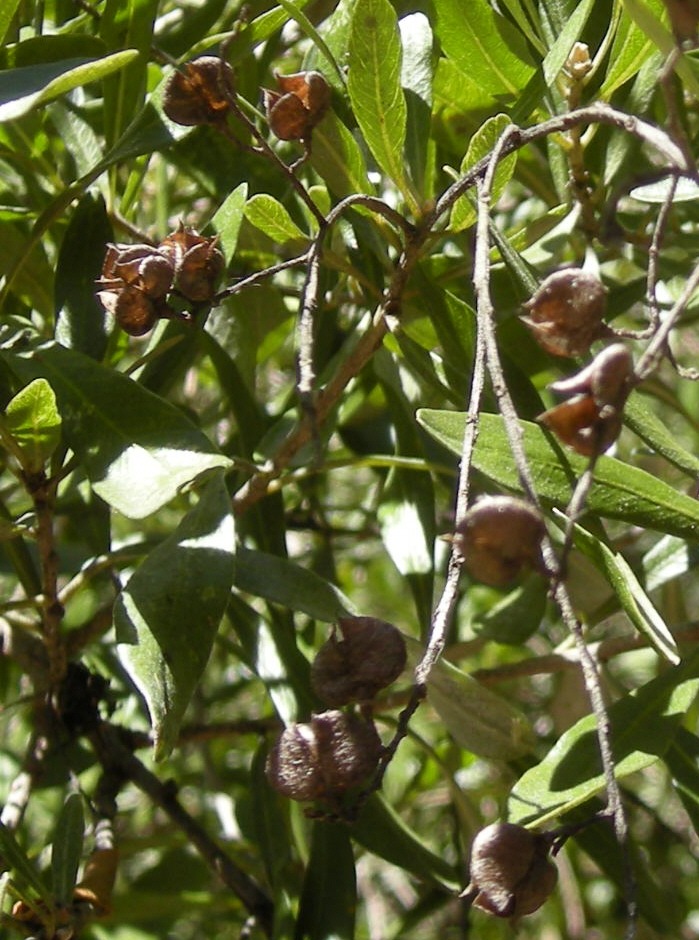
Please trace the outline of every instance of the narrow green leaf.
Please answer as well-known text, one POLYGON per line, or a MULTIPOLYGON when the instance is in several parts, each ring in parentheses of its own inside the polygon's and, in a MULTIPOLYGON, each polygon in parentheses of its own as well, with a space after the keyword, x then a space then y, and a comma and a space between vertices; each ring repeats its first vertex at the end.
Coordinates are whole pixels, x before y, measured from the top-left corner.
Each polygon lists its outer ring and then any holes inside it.
POLYGON ((0 45, 3 43, 15 13, 20 3, 20 0, 5 0, 0 7, 0 45))
POLYGON ((699 564, 699 545, 674 536, 665 536, 656 542, 643 558, 643 567, 645 574, 646 589, 650 592, 672 581, 691 570, 699 564))
POLYGON ((251 766, 249 795, 251 800, 251 814, 256 840, 269 882, 275 888, 282 887, 284 869, 292 864, 292 855, 285 815, 282 807, 287 801, 271 787, 266 777, 265 768, 268 751, 267 745, 263 742, 255 753, 251 766))
POLYGON ((401 74, 401 82, 404 89, 407 111, 406 154, 412 177, 419 192, 425 196, 425 175, 431 131, 431 121, 433 97, 432 86, 434 69, 433 36, 428 18, 421 11, 403 17, 399 22, 399 27, 403 52, 401 74))
POLYGON ((409 197, 403 157, 403 149, 406 135, 407 109, 400 81, 402 54, 395 11, 388 0, 363 0, 354 8, 349 44, 349 60, 351 64, 347 85, 350 100, 361 131, 378 165, 405 195, 409 197))
POLYGON ((272 196, 265 193, 253 195, 245 206, 245 216, 251 224, 260 230, 278 244, 285 244, 289 242, 308 242, 308 237, 294 222, 289 214, 287 209, 272 196))
POLYGON ((219 246, 225 257, 226 264, 230 264, 237 246, 239 231, 243 220, 248 188, 247 183, 241 183, 228 196, 215 213, 210 224, 212 229, 219 237, 219 246))
POLYGON ((5 824, 0 821, 0 856, 4 861, 4 867, 8 868, 13 870, 15 883, 21 886, 31 888, 48 907, 53 905, 52 893, 35 870, 25 852, 18 842, 13 832, 5 824))
MULTIPOLYGON (((587 502, 588 511, 599 515, 686 538, 696 539, 699 533, 699 503, 649 473, 610 457, 602 456, 597 461, 593 484, 587 502)), ((536 424, 520 420, 525 450, 537 491, 545 502, 562 510, 567 506, 577 480, 587 467, 587 461, 576 454, 565 452, 536 424)), ((496 483, 513 491, 522 492, 510 450, 502 417, 481 413, 479 434, 473 465, 496 483)), ((460 455, 466 416, 462 413, 421 409, 417 415, 418 420, 429 433, 456 454, 460 455)))
POLYGON ((329 189, 336 198, 342 198, 356 193, 373 194, 374 188, 368 178, 366 164, 360 148, 350 132, 334 113, 329 112, 313 131, 313 145, 310 164, 326 183, 329 189))
POLYGON ((81 857, 84 838, 85 825, 82 796, 78 793, 70 793, 66 799, 56 824, 53 838, 51 854, 51 863, 53 879, 53 888, 56 899, 59 903, 66 905, 71 901, 81 857))
POLYGON ((691 820, 696 832, 699 832, 699 738, 684 727, 680 727, 665 756, 665 761, 672 776, 674 785, 691 820))
MULTIPOLYGON (((460 169, 461 176, 492 151, 506 128, 512 124, 510 120, 505 114, 499 114, 486 121, 472 138, 460 169)), ((450 221, 450 230, 460 231, 474 224, 478 215, 473 200, 466 195, 457 200, 452 210, 450 221)), ((499 199, 513 175, 517 160, 516 154, 511 154, 499 162, 493 182, 491 197, 493 204, 499 199)))
MULTIPOLYGON (((664 7, 660 0, 622 0, 627 12, 665 57, 669 56, 676 46, 675 39, 660 19, 664 11, 664 7)), ((674 68, 688 89, 694 96, 699 96, 699 81, 689 63, 684 56, 679 56, 675 62, 674 68)))
POLYGON ((547 583, 538 574, 534 573, 527 577, 523 583, 511 591, 501 600, 488 608, 483 614, 477 614, 474 620, 473 628, 478 636, 490 639, 498 643, 513 645, 521 645, 539 629, 546 609, 547 593, 547 583))
POLYGON ((354 940, 356 901, 356 877, 354 859, 350 837, 347 827, 338 823, 316 822, 313 827, 310 858, 306 870, 295 934, 296 940, 354 940))
POLYGON ((655 451, 676 467, 684 472, 694 481, 699 474, 699 458, 693 453, 683 448, 648 404, 646 398, 638 392, 633 392, 627 401, 624 410, 624 423, 655 451))
MULTIPOLYGON (((427 683, 427 699, 442 720, 454 740, 462 747, 479 756, 494 760, 511 760, 531 752, 534 744, 533 732, 524 715, 502 698, 442 658, 432 670, 427 683)), ((413 657, 413 642, 408 644, 413 657)))
POLYGON ((307 16, 302 12, 301 7, 306 4, 294 2, 296 0, 279 0, 279 4, 296 22, 313 43, 318 54, 326 62, 326 67, 342 81, 345 79, 342 70, 334 57, 331 50, 307 16))
POLYGON ((0 122, 14 120, 35 108, 75 88, 101 79, 125 67, 139 56, 136 50, 127 49, 98 59, 79 58, 8 70, 0 73, 0 122))
POLYGON ((630 17, 626 9, 623 8, 609 57, 609 66, 599 94, 603 100, 609 100, 613 93, 627 81, 637 74, 654 49, 654 45, 641 29, 630 17))
POLYGON ((455 869, 440 856, 431 851, 425 843, 424 837, 409 828, 380 794, 375 793, 365 803, 357 821, 353 824, 351 832, 354 839, 377 856, 429 882, 434 883, 452 891, 460 885, 459 875, 455 869))
POLYGON ((235 579, 235 585, 239 590, 294 610, 300 611, 315 619, 327 622, 334 622, 339 618, 356 612, 350 601, 333 585, 312 571, 284 558, 242 547, 238 550, 235 579))
POLYGON ((672 664, 676 664, 681 660, 675 639, 663 619, 650 600, 627 562, 620 553, 615 552, 577 524, 574 528, 574 543, 598 568, 602 572, 613 589, 622 608, 636 628, 645 635, 660 654, 672 664))
POLYGON ((99 361, 103 357, 107 343, 104 311, 95 294, 96 287, 95 282, 101 273, 107 242, 112 241, 112 231, 103 197, 87 193, 79 202, 71 216, 60 248, 55 277, 55 306, 58 317, 56 328, 56 338, 62 345, 79 350, 99 361))
POLYGON ((584 0, 576 4, 572 12, 545 58, 543 64, 544 77, 547 86, 551 86, 564 66, 574 44, 579 38, 595 3, 595 0, 584 0))
POLYGON ((459 0, 435 0, 434 4, 437 16, 435 29, 444 51, 464 75, 485 93, 496 99, 516 97, 525 86, 534 72, 524 38, 514 26, 502 16, 494 11, 488 0, 469 0, 468 8, 459 0))
POLYGON ((42 470, 60 442, 61 436, 61 419, 57 409, 56 398, 50 384, 44 379, 36 379, 30 383, 17 393, 7 406, 5 418, 7 427, 22 452, 24 468, 30 473, 36 473, 42 470))
MULTIPOLYGON (((699 691, 699 652, 684 663, 668 669, 639 689, 623 697, 608 709, 612 732, 612 746, 615 762, 615 777, 621 778, 651 765, 665 754, 679 726, 699 691)), ((602 792, 605 785, 599 754, 594 715, 588 715, 566 731, 541 763, 524 774, 514 787, 508 803, 509 819, 513 822, 543 824, 602 792)))
POLYGON ((217 472, 202 486, 198 503, 184 517, 175 531, 149 554, 133 575, 117 599, 114 616, 121 659, 147 702, 155 735, 155 757, 166 757, 175 745, 182 717, 207 663, 215 635, 228 603, 234 573, 235 531, 229 498, 222 472, 217 472))
POLYGON ((45 376, 56 394, 66 441, 83 463, 95 492, 112 506, 130 518, 144 518, 174 498, 183 486, 193 481, 199 474, 216 467, 229 468, 230 460, 219 453, 203 433, 190 422, 179 409, 143 388, 125 375, 101 366, 86 356, 53 343, 34 345, 15 354, 6 349, 0 351, 11 369, 27 380, 45 376))

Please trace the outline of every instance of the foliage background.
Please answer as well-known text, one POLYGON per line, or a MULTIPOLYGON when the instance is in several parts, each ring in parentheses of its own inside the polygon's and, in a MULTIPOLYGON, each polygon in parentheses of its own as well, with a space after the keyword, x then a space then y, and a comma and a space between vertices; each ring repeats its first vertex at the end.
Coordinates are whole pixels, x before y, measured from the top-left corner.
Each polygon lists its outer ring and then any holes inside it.
MULTIPOLYGON (((0 208, 2 463, 2 777, 5 856, 3 930, 16 896, 70 897, 78 861, 92 851, 97 788, 105 760, 90 729, 56 724, 44 693, 58 690, 66 657, 110 681, 101 717, 126 730, 155 791, 124 781, 114 828, 121 858, 111 914, 81 931, 97 940, 263 935, 234 891, 222 885, 185 825, 173 825, 166 782, 175 781, 182 807, 274 905, 273 936, 286 937, 582 937, 623 936, 626 918, 621 857, 604 823, 578 833, 558 856, 559 889, 539 912, 512 928, 458 902, 474 833, 505 815, 534 824, 589 816, 604 797, 590 711, 571 639, 537 574, 507 594, 464 578, 445 653, 458 672, 441 663, 377 794, 353 825, 309 819, 264 780, 264 759, 280 721, 304 720, 318 706, 309 684, 309 664, 337 617, 347 610, 390 620, 412 639, 412 665, 418 662, 443 585, 458 465, 477 330, 472 272, 476 211, 468 196, 430 216, 448 188, 491 150, 509 121, 530 128, 579 104, 602 101, 665 129, 693 154, 699 74, 695 51, 682 55, 664 84, 657 77, 674 44, 660 0, 469 0, 250 3, 241 24, 238 4, 149 0, 5 2, 0 12, 0 208), (162 112, 162 85, 174 66, 224 43, 244 112, 286 164, 303 151, 268 134, 259 96, 279 72, 319 69, 333 86, 332 109, 313 133, 312 155, 296 173, 323 216, 357 192, 380 199, 387 209, 345 205, 324 237, 312 342, 318 388, 343 378, 315 439, 280 459, 306 419, 296 391, 300 304, 308 289, 307 253, 318 240, 318 221, 281 166, 249 149, 250 131, 231 118, 228 132, 174 125, 162 112), (295 257, 302 260, 227 296, 191 324, 164 320, 145 339, 128 338, 93 297, 107 241, 162 240, 179 222, 218 236, 227 261, 224 288, 295 257), (577 39, 588 44, 594 69, 573 96, 560 71, 577 39), (424 232, 404 284, 397 275, 413 229, 424 232)), ((565 582, 598 661, 613 723, 641 912, 636 937, 693 937, 698 932, 696 659, 697 389, 665 359, 628 402, 625 428, 610 458, 601 458, 565 582)), ((495 191, 490 272, 500 354, 519 417, 529 422, 555 401, 547 385, 575 368, 541 351, 518 317, 534 283, 564 264, 599 272, 608 290, 608 321, 616 328, 641 331, 649 321, 648 274, 660 311, 671 309, 692 274, 697 245, 696 192, 690 179, 669 207, 663 154, 618 126, 593 123, 578 136, 560 128, 502 161, 495 191), (650 243, 664 207, 670 209, 656 250, 650 243)), ((559 544, 572 481, 586 467, 531 426, 528 453, 553 539, 559 544)), ((473 494, 520 488, 495 397, 487 390, 472 480, 473 494)), ((374 718, 386 742, 410 693, 410 671, 378 701, 374 718)), ((680 366, 694 362, 696 299, 685 299, 671 345, 680 366)), ((652 336, 625 340, 638 358, 652 336)))

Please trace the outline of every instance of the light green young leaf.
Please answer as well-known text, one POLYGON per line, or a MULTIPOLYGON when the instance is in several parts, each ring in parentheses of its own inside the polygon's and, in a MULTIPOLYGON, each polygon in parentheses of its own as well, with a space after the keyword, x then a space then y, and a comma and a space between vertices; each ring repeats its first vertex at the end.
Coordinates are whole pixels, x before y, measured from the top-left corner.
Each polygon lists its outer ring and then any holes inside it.
POLYGON ((61 419, 57 408, 56 397, 49 383, 44 379, 35 379, 17 393, 7 406, 5 419, 7 427, 22 453, 23 466, 30 474, 42 470, 60 442, 61 436, 61 419))
MULTIPOLYGON (((651 765, 665 754, 679 726, 699 691, 699 652, 684 663, 671 668, 636 691, 625 696, 609 707, 616 778, 621 778, 651 765)), ((603 791, 605 784, 600 761, 594 715, 588 715, 566 731, 542 762, 525 773, 513 788, 508 805, 508 818, 513 822, 541 825, 561 815, 603 791)))
POLYGON ((83 464, 95 492, 113 507, 130 518, 144 518, 174 498, 183 486, 192 482, 199 474, 217 467, 228 468, 231 461, 219 453, 208 439, 179 409, 143 388, 127 376, 102 366, 82 354, 53 343, 32 345, 16 354, 6 349, 0 352, 10 368, 27 381, 39 377, 46 378, 55 392, 66 441, 83 464))
POLYGON ((522 91, 534 72, 524 38, 512 24, 494 10, 487 0, 469 0, 467 7, 459 0, 435 0, 434 4, 437 16, 435 29, 445 54, 457 65, 461 72, 492 98, 514 98, 522 91))
POLYGON ((231 262, 237 246, 239 231, 243 219, 248 187, 247 183, 240 183, 227 197, 215 213, 211 221, 211 227, 219 238, 219 246, 224 255, 227 265, 231 262))
MULTIPOLYGON (((681 537, 696 539, 699 532, 699 503, 651 474, 610 457, 602 456, 597 460, 593 484, 586 504, 590 512, 681 537)), ((564 452, 542 428, 530 422, 521 421, 525 450, 534 479, 536 491, 545 502, 564 511, 572 494, 575 483, 587 467, 587 460, 573 453, 564 452)), ((515 492, 522 492, 501 416, 480 414, 481 425, 474 458, 474 466, 492 480, 515 492)), ((429 433, 453 452, 460 455, 466 414, 462 413, 421 409, 417 415, 418 420, 429 433)))
POLYGON ((286 208, 271 195, 264 193, 260 193, 252 196, 245 206, 245 216, 249 222, 277 243, 282 245, 291 242, 308 241, 308 236, 294 223, 286 208))
POLYGON ((15 13, 20 3, 20 0, 5 0, 0 7, 0 45, 4 40, 15 13))
POLYGON ((56 899, 59 903, 67 905, 72 898, 83 848, 85 825, 82 796, 78 793, 70 793, 66 799, 59 815, 54 833, 51 852, 51 864, 53 879, 53 888, 56 899))
POLYGON ((13 120, 78 86, 99 80, 125 67, 138 57, 138 52, 131 48, 97 59, 77 58, 28 67, 7 70, 0 73, 0 123, 13 120))
POLYGON ((681 660, 675 639, 663 619, 650 600, 629 565, 620 553, 615 552, 577 524, 574 528, 574 543, 604 574, 614 591, 621 606, 635 627, 646 636, 658 652, 674 666, 681 660))
POLYGON ((406 136, 407 110, 400 79, 402 54, 395 11, 388 0, 364 0, 354 8, 349 44, 349 60, 352 64, 348 76, 347 88, 356 119, 368 146, 380 168, 397 185, 409 202, 414 202, 409 189, 405 173, 403 151, 406 136))
MULTIPOLYGON (((504 131, 512 123, 507 115, 499 114, 489 119, 483 124, 472 138, 460 168, 460 175, 464 174, 472 167, 493 150, 504 131)), ((454 205, 450 219, 450 230, 461 231, 476 223, 477 211, 471 198, 467 195, 460 198, 454 205)), ((517 160, 517 154, 511 154, 499 162, 494 178, 491 199, 493 204, 499 199, 513 175, 517 160)))
POLYGON ((147 702, 155 737, 155 757, 159 759, 166 757, 175 745, 182 717, 206 666, 217 629, 227 606, 234 574, 235 530, 230 501, 222 472, 217 472, 202 486, 198 503, 184 517, 175 531, 149 554, 132 576, 117 599, 114 616, 120 658, 147 702))

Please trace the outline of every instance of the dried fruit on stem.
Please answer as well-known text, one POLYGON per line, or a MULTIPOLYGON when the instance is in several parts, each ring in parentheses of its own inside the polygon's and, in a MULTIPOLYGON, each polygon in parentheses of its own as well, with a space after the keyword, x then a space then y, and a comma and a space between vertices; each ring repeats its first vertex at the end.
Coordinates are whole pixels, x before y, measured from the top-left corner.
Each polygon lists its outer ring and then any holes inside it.
POLYGON ((329 107, 331 95, 330 87, 322 74, 316 71, 306 71, 283 76, 277 73, 275 75, 280 91, 264 90, 264 102, 268 124, 275 135, 282 140, 303 140, 309 137, 313 129, 320 121, 329 107))
POLYGON ((632 386, 633 364, 630 352, 621 344, 613 344, 601 352, 588 366, 572 377, 552 384, 550 388, 559 393, 573 395, 570 399, 540 415, 538 420, 555 433, 560 440, 584 456, 593 456, 605 452, 617 438, 621 430, 624 405, 632 386))
POLYGON ((545 533, 544 523, 537 510, 522 500, 507 496, 483 497, 467 511, 456 532, 454 540, 463 555, 466 569, 473 578, 494 587, 507 587, 527 568, 533 568, 544 573, 545 569, 541 551, 541 541, 545 533))
POLYGON ((184 64, 184 71, 175 71, 167 81, 163 96, 163 111, 173 122, 186 126, 213 124, 219 124, 225 121, 232 107, 226 86, 232 86, 233 72, 230 66, 217 56, 208 55, 199 57, 184 64))
POLYGON ((550 840, 544 835, 533 833, 515 824, 499 822, 488 826, 477 834, 472 845, 470 868, 470 884, 463 894, 477 892, 474 902, 476 906, 499 917, 520 917, 536 911, 552 893, 557 881, 557 869, 549 858, 550 840))
POLYGON ((594 341, 604 334, 603 316, 606 308, 606 290, 597 276, 578 269, 565 269, 552 274, 544 280, 530 300, 524 305, 528 315, 522 318, 544 350, 553 355, 575 357, 586 354, 594 341))
POLYGON ((168 256, 175 268, 175 278, 174 285, 185 298, 196 303, 209 301, 213 298, 216 286, 223 272, 225 265, 224 257, 217 245, 218 238, 202 236, 180 223, 178 229, 166 237, 160 244, 161 251, 168 256))
POLYGON ((269 755, 266 767, 267 778, 274 788, 289 798, 300 801, 332 799, 365 782, 376 769, 382 748, 377 732, 372 724, 355 715, 333 710, 314 715, 309 723, 293 723, 283 731, 269 755))
POLYGON ((335 707, 358 701, 369 700, 398 677, 405 667, 406 657, 405 641, 396 627, 385 621, 369 617, 349 617, 338 620, 340 639, 335 630, 319 651, 312 665, 311 680, 314 690, 327 705, 335 707))

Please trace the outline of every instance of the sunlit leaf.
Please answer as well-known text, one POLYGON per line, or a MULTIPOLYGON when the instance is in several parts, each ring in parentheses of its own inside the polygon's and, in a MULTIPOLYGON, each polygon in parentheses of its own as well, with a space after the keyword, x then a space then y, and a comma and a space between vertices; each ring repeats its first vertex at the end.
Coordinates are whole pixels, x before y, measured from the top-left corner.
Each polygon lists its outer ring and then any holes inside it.
POLYGON ((7 427, 22 453, 24 465, 28 473, 36 473, 42 470, 58 445, 61 437, 61 419, 56 406, 56 398, 50 384, 45 379, 37 379, 31 382, 15 395, 6 408, 5 418, 7 427))
POLYGON ((306 241, 308 237, 292 220, 286 208, 273 197, 267 194, 258 194, 251 197, 245 206, 245 216, 249 222, 279 244, 290 242, 306 241))

